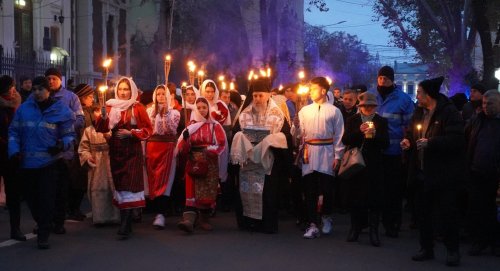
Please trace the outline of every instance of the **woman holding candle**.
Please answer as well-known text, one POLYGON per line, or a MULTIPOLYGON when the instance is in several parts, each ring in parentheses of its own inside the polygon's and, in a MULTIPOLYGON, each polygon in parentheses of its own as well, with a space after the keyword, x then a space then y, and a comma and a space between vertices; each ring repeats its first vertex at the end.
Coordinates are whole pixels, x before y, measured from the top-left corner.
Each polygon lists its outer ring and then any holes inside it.
POLYGON ((153 96, 153 105, 146 110, 153 127, 153 135, 147 140, 146 147, 146 164, 148 179, 149 196, 152 201, 154 209, 157 215, 152 225, 158 229, 163 229, 165 225, 165 216, 167 204, 167 198, 170 194, 175 173, 175 158, 173 160, 176 143, 177 128, 180 118, 180 113, 176 110, 170 108, 170 94, 168 89, 163 85, 158 85, 154 91, 153 96))
POLYGON ((375 94, 366 92, 358 96, 360 112, 348 118, 345 127, 345 132, 342 141, 346 146, 362 148, 362 153, 367 167, 347 182, 348 193, 347 197, 349 206, 351 210, 351 228, 346 241, 353 242, 357 241, 364 223, 368 220, 370 228, 370 241, 373 246, 380 246, 380 242, 378 232, 379 219, 381 208, 381 202, 384 196, 382 189, 383 175, 380 165, 382 150, 389 146, 389 140, 387 120, 375 113, 378 105, 375 94))
POLYGON ((152 126, 144 106, 137 101, 138 93, 137 87, 132 79, 123 76, 118 82, 115 91, 115 95, 116 99, 111 99, 106 102, 106 108, 102 107, 102 116, 97 120, 96 127, 97 132, 107 133, 111 131, 111 135, 108 141, 109 144, 110 162, 113 180, 115 186, 114 201, 120 210, 121 220, 121 224, 118 234, 125 239, 131 234, 132 209, 145 207, 143 173, 143 157, 141 144, 141 140, 145 140, 152 134, 152 126))
POLYGON ((228 154, 228 147, 225 133, 222 126, 216 121, 212 119, 211 115, 209 102, 205 98, 201 97, 196 100, 196 108, 193 114, 197 122, 190 125, 185 129, 181 137, 179 138, 177 146, 180 158, 206 162, 208 169, 206 175, 202 176, 195 176, 187 166, 185 172, 186 205, 182 221, 178 223, 179 229, 189 233, 193 232, 193 226, 199 212, 199 226, 204 230, 213 230, 209 220, 211 207, 215 202, 217 196, 219 180, 224 182, 227 174, 228 154))
MULTIPOLYGON (((229 115, 229 111, 227 106, 223 102, 219 100, 219 91, 214 81, 207 79, 202 84, 200 88, 200 92, 201 96, 206 98, 210 105, 210 110, 211 118, 218 122, 222 125, 231 125, 231 119, 229 115)), ((193 117, 190 119, 193 120, 193 117)))

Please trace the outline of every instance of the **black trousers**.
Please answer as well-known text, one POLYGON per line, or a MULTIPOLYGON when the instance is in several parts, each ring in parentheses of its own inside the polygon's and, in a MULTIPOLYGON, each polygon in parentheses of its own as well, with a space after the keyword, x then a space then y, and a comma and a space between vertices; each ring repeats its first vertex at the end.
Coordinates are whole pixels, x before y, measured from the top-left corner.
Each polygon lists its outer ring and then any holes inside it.
POLYGON ((58 182, 58 167, 56 163, 42 168, 30 169, 22 169, 22 177, 25 190, 25 198, 32 214, 33 218, 37 223, 38 227, 38 236, 39 240, 47 240, 49 236, 52 225, 56 201, 56 197, 58 182))
POLYGON ((66 212, 68 209, 68 199, 70 179, 69 163, 72 163, 63 159, 59 159, 55 164, 56 170, 58 175, 55 179, 57 182, 56 189, 55 202, 56 206, 53 218, 53 223, 57 226, 63 226, 66 216, 66 212))
POLYGON ((163 195, 157 197, 152 200, 152 208, 155 213, 158 214, 166 215, 169 203, 169 199, 167 196, 163 195))
POLYGON ((422 249, 432 250, 434 245, 435 230, 438 229, 444 238, 443 242, 447 249, 454 251, 459 251, 459 226, 457 202, 458 196, 458 188, 447 186, 441 186, 434 184, 425 184, 425 176, 419 171, 416 178, 417 184, 415 201, 416 205, 417 221, 419 226, 420 236, 420 244, 422 249))
POLYGON ((315 223, 316 225, 320 225, 321 219, 319 214, 325 215, 329 215, 332 213, 333 203, 333 184, 334 180, 333 176, 315 171, 311 173, 304 176, 303 179, 304 190, 306 211, 306 219, 308 223, 315 223), (322 205, 321 210, 318 210, 318 199, 321 194, 323 197, 323 201, 322 205))
POLYGON ((405 184, 405 179, 402 178, 402 159, 400 155, 393 156, 391 155, 383 155, 382 159, 384 176, 383 188, 384 194, 384 201, 382 209, 382 224, 386 230, 396 230, 400 228, 402 221, 402 203, 405 184))
POLYGON ((6 205, 9 211, 10 223, 11 231, 19 229, 20 225, 21 208, 22 194, 23 188, 22 183, 19 177, 19 171, 18 166, 10 162, 7 162, 6 165, 2 165, 2 169, 1 174, 4 180, 5 187, 6 201, 6 205))
POLYGON ((500 238, 498 230, 499 226, 499 222, 497 220, 497 214, 496 197, 498 186, 498 182, 494 176, 490 177, 478 172, 473 171, 471 174, 471 179, 468 185, 469 204, 468 217, 469 228, 473 242, 485 245, 500 246, 500 238))

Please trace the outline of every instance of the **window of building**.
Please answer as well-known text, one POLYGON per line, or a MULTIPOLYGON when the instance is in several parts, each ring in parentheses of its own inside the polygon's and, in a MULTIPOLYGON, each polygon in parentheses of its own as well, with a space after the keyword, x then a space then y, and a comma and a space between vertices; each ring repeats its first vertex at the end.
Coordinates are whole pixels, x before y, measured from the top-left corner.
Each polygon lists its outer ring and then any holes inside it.
POLYGON ((51 26, 53 27, 50 27, 50 34, 51 46, 54 47, 60 47, 59 36, 59 27, 55 26, 51 26))
POLYGON ((14 15, 15 31, 14 35, 17 46, 16 47, 16 53, 22 56, 31 57, 33 52, 33 32, 32 9, 32 4, 30 0, 16 0, 15 4, 14 15))
POLYGON ((415 86, 414 87, 413 83, 409 84, 407 86, 407 94, 412 95, 414 94, 414 90, 415 86))

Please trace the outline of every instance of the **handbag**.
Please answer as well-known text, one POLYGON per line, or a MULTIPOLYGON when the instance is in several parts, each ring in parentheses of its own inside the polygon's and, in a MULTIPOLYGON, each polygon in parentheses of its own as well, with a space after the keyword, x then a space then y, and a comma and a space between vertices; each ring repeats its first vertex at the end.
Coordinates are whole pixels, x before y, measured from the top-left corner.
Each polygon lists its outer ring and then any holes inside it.
MULTIPOLYGON (((203 178, 207 176, 208 172, 208 163, 206 151, 205 149, 202 154, 203 155, 194 155, 193 152, 190 152, 189 158, 186 164, 186 169, 188 174, 193 177, 196 178, 203 178)), ((212 128, 212 141, 215 142, 215 125, 213 125, 212 128)))
POLYGON ((366 167, 366 165, 362 153, 364 142, 364 140, 361 148, 355 147, 348 149, 342 158, 338 174, 338 176, 344 179, 349 179, 360 172, 366 167))

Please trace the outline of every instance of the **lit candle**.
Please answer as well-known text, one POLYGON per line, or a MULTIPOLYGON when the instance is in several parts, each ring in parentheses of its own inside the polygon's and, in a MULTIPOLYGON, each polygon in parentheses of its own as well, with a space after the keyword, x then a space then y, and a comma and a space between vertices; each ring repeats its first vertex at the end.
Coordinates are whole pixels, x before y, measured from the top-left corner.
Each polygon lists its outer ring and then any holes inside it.
POLYGON ((197 74, 198 74, 197 79, 198 77, 198 87, 201 87, 202 83, 204 79, 204 72, 203 70, 199 70, 197 74))
POLYGON ((262 77, 266 77, 267 75, 267 74, 264 70, 260 69, 262 70, 259 70, 260 74, 262 77))
POLYGON ((283 89, 283 85, 281 84, 280 84, 278 89, 281 91, 283 89))
POLYGON ((299 71, 298 76, 298 77, 300 80, 304 80, 305 78, 305 72, 303 71, 299 71))
POLYGON ((195 74, 196 66, 193 61, 189 61, 188 64, 188 71, 189 83, 190 85, 194 85, 195 74))
POLYGON ((249 72, 248 81, 251 81, 253 78, 254 74, 254 70, 252 70, 249 72))
POLYGON ((165 57, 165 61, 167 62, 171 62, 171 55, 169 54, 168 53, 165 57))
POLYGON ((418 139, 422 138, 422 133, 421 128, 422 130, 422 126, 421 124, 417 124, 416 126, 418 133, 418 139))
POLYGON ((106 92, 108 88, 106 85, 102 85, 98 88, 99 92, 99 103, 101 107, 103 107, 105 106, 106 96, 106 92))
POLYGON ((107 69, 108 69, 112 62, 112 59, 109 58, 103 61, 103 67, 107 69))

